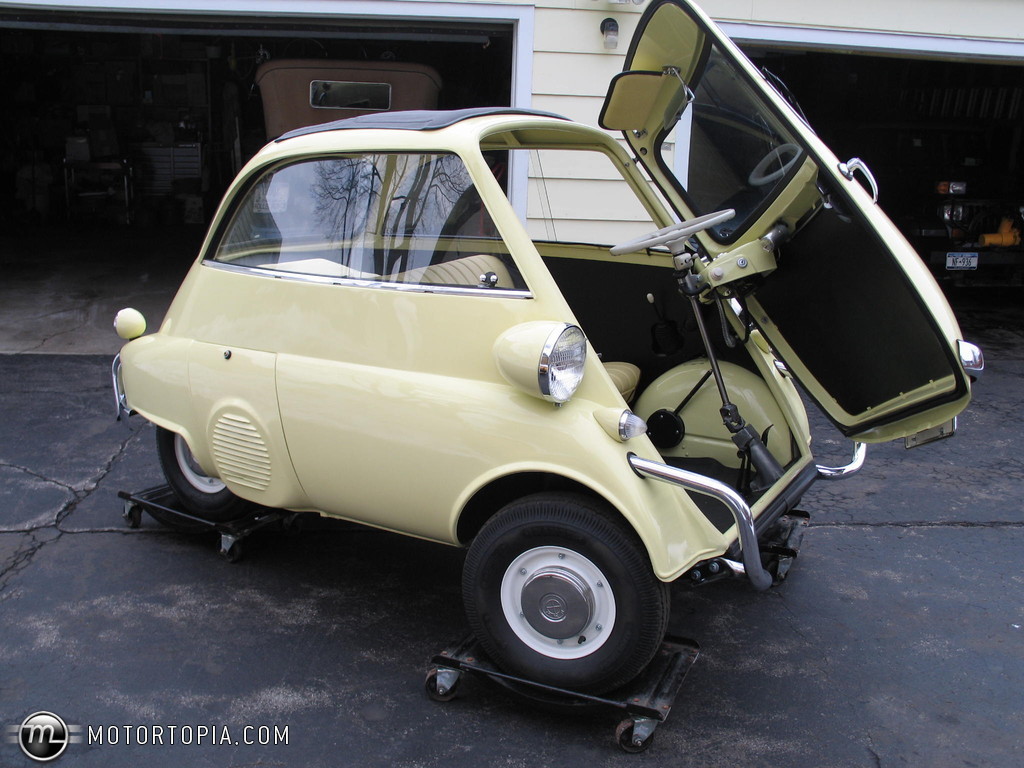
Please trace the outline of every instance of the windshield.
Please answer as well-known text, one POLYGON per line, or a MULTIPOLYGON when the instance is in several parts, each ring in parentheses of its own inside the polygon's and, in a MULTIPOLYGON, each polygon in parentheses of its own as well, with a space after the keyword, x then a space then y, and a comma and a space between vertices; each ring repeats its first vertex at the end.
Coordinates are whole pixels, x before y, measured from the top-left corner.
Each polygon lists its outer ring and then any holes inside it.
POLYGON ((736 218, 711 229, 711 233, 718 241, 729 242, 734 233, 743 231, 769 203, 789 172, 796 169, 804 154, 795 139, 770 110, 760 94, 756 92, 716 47, 712 46, 703 68, 695 75, 694 100, 676 127, 675 157, 665 157, 681 185, 695 216, 731 208, 736 210, 736 218))

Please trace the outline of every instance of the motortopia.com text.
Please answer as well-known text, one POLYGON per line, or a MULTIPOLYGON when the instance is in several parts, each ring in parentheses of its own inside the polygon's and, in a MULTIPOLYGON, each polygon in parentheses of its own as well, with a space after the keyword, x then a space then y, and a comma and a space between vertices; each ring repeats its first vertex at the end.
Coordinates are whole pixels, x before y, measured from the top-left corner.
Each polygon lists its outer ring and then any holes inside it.
POLYGON ((128 725, 86 726, 86 740, 89 745, 194 745, 287 745, 289 738, 289 726, 268 725, 235 727, 210 725, 151 725, 128 725))

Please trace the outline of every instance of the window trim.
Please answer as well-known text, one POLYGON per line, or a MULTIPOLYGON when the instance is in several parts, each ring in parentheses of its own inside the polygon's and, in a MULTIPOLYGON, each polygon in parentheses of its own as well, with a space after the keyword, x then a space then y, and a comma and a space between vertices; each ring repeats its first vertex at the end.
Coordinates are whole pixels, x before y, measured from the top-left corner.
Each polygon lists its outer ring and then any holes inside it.
POLYGON ((532 291, 525 289, 500 289, 397 282, 326 276, 277 270, 270 267, 256 267, 233 264, 204 259, 202 266, 229 272, 287 281, 385 290, 409 293, 423 293, 502 298, 509 298, 519 300, 534 298, 532 291))

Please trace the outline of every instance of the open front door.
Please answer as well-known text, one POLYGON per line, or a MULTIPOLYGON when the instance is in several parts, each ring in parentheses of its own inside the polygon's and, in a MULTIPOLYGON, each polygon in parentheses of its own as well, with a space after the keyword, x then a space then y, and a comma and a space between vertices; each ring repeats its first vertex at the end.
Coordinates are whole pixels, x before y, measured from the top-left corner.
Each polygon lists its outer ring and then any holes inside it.
POLYGON ((602 127, 620 131, 683 220, 730 208, 736 216, 701 233, 701 273, 737 313, 741 334, 759 333, 844 434, 866 441, 887 440, 935 427, 953 418, 970 400, 969 380, 957 345, 961 334, 947 302, 925 266, 853 174, 858 163, 842 164, 768 82, 705 15, 685 0, 654 0, 641 19, 623 70, 612 82, 601 116, 602 127))

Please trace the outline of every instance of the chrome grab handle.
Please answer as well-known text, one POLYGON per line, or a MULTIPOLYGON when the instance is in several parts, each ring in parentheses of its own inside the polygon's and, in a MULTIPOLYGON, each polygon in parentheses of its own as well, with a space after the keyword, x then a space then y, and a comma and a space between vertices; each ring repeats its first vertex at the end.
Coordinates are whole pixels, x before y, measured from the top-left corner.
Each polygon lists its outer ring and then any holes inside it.
POLYGON ((878 203, 879 189, 877 181, 864 161, 857 157, 849 159, 846 163, 840 163, 837 167, 840 173, 848 180, 853 180, 856 172, 860 171, 864 176, 868 182, 872 193, 873 202, 878 203))
POLYGON ((773 578, 763 567, 751 510, 743 498, 731 487, 712 478, 629 454, 628 459, 632 469, 640 475, 672 484, 712 497, 724 504, 732 514, 738 530, 744 571, 754 587, 759 590, 767 590, 772 584, 773 578))
POLYGON ((828 467, 821 465, 816 465, 819 476, 824 479, 834 480, 846 477, 858 471, 863 465, 866 455, 866 443, 854 442, 854 453, 852 461, 848 465, 837 467, 828 467))

